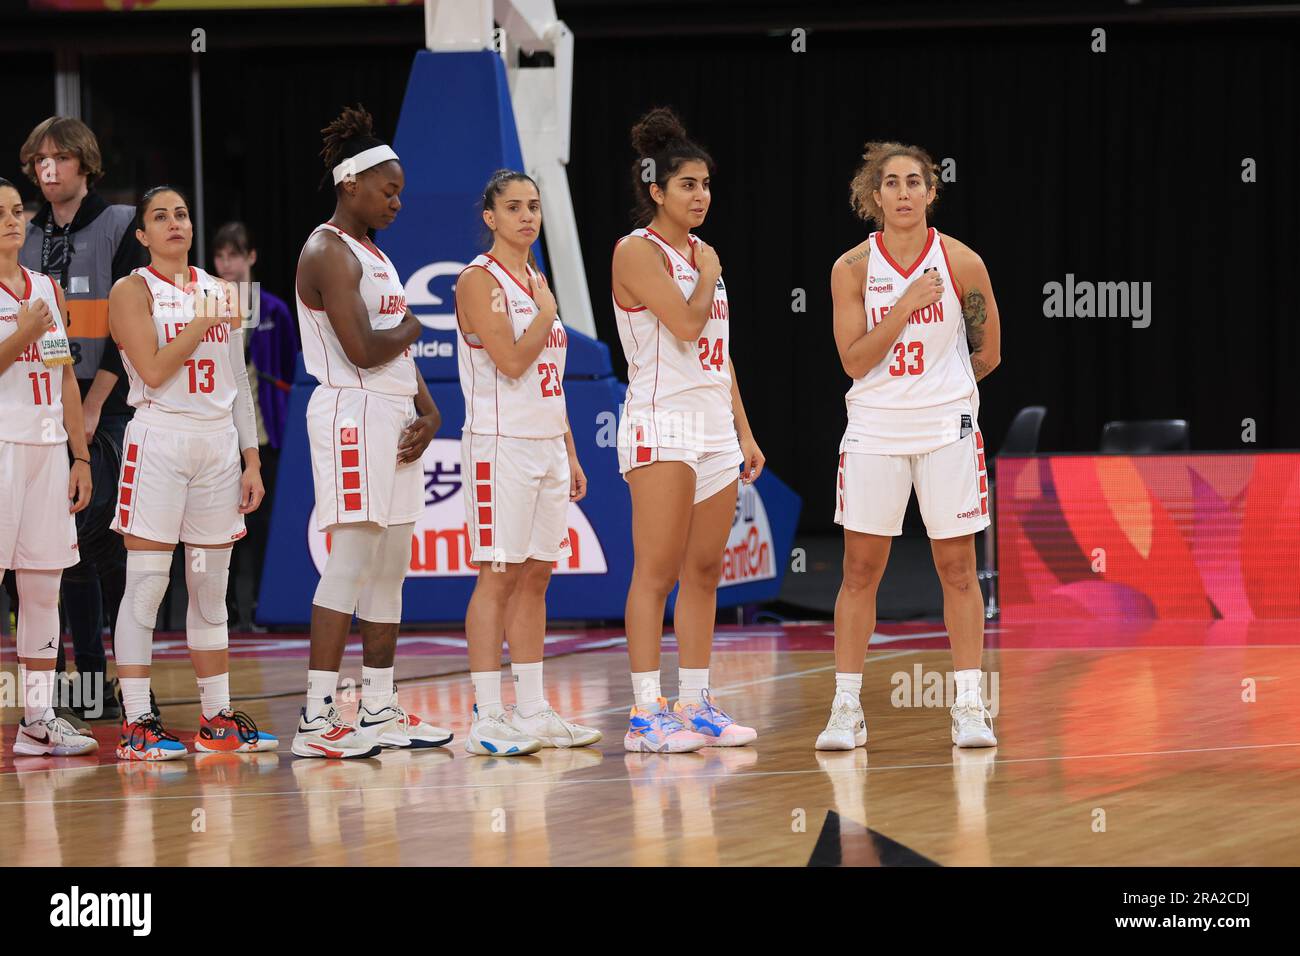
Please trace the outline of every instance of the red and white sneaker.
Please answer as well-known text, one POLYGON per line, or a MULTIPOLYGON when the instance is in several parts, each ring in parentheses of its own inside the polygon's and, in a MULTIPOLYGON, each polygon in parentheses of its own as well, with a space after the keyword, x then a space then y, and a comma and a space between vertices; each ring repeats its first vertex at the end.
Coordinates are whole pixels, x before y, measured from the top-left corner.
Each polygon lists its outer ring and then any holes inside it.
POLYGON ((381 747, 374 738, 363 734, 342 720, 330 697, 325 697, 325 712, 313 719, 306 718, 305 707, 300 713, 300 721, 291 749, 294 756, 338 759, 376 757, 381 751, 381 747))
POLYGON ((417 715, 407 711, 398 704, 398 696, 395 690, 389 705, 400 713, 398 725, 409 741, 409 746, 413 748, 431 748, 444 746, 453 740, 453 731, 429 723, 417 715))
POLYGON ((25 718, 20 721, 13 745, 13 752, 18 755, 41 756, 80 756, 95 752, 99 746, 94 737, 80 732, 62 718, 55 717, 48 720, 39 720, 28 723, 25 718))

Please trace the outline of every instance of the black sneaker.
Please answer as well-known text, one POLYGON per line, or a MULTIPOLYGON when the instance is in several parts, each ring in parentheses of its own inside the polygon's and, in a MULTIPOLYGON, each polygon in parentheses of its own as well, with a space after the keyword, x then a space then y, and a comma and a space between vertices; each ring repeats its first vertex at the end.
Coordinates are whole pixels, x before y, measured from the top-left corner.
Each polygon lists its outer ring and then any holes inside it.
POLYGON ((118 688, 116 679, 109 680, 102 673, 86 675, 82 690, 81 705, 75 708, 82 719, 90 721, 121 721, 122 711, 117 699, 118 688), (97 687, 101 693, 96 694, 97 687))

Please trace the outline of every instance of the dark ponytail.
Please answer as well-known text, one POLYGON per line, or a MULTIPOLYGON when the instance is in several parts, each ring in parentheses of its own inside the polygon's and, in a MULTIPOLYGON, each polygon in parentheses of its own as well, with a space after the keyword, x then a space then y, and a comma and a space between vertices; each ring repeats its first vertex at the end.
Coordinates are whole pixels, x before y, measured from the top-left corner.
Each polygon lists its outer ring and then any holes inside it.
POLYGON ((657 205, 650 196, 650 183, 657 183, 662 191, 685 161, 702 161, 712 175, 714 168, 713 160, 705 150, 689 138, 681 121, 670 108, 658 107, 645 114, 631 129, 631 142, 637 157, 632 167, 631 173, 635 204, 632 213, 634 225, 641 227, 649 224, 656 214, 657 205))

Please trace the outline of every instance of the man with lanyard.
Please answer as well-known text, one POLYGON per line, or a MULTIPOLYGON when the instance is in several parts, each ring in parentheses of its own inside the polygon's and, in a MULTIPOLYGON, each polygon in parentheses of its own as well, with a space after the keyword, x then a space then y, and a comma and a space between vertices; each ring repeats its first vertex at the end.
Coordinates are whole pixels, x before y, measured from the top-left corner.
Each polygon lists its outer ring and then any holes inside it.
MULTIPOLYGON (((125 550, 120 536, 109 529, 116 493, 122 440, 132 412, 127 402, 127 382, 119 352, 108 330, 108 296, 114 282, 148 260, 133 230, 134 206, 108 204, 92 187, 104 174, 99 144, 90 129, 78 119, 54 116, 37 125, 19 151, 24 173, 39 186, 45 201, 30 223, 19 257, 22 266, 45 273, 61 285, 67 298, 70 343, 82 398, 94 489, 91 505, 76 516, 80 562, 63 573, 62 604, 72 637, 81 693, 72 697, 76 715, 91 719, 120 720, 120 712, 105 680, 106 658, 102 632, 105 615, 113 634, 125 584, 125 550)), ((66 672, 65 654, 60 642, 58 671, 66 672)))

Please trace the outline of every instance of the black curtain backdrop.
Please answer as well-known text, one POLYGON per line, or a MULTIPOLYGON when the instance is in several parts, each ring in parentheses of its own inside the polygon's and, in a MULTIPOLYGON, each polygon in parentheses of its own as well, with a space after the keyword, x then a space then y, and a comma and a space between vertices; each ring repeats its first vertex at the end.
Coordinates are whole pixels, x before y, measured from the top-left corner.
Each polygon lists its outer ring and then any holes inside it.
MULTIPOLYGON (((1274 17, 1225 22, 1107 23, 1105 53, 1091 53, 1093 24, 889 28, 866 32, 808 31, 806 52, 792 52, 789 30, 736 27, 731 34, 583 38, 581 10, 569 18, 577 39, 570 180, 599 334, 626 374, 609 303, 609 257, 614 241, 630 229, 629 125, 652 105, 672 105, 717 161, 712 212, 699 233, 719 250, 732 304, 732 352, 751 420, 771 466, 804 497, 803 531, 831 530, 832 486, 847 383, 833 346, 828 278, 832 261, 870 231, 848 208, 848 185, 866 140, 887 138, 920 145, 955 163, 956 181, 943 184, 932 224, 975 248, 989 268, 1003 319, 1002 365, 982 385, 981 426, 996 450, 1015 411, 1029 403, 1048 406, 1042 445, 1045 450, 1095 450, 1103 423, 1114 418, 1183 417, 1191 421, 1193 448, 1243 451, 1300 447, 1297 312, 1290 298, 1300 204, 1294 177, 1300 144, 1295 57, 1300 20, 1274 17), (1152 325, 1137 330, 1124 318, 1046 318, 1043 285, 1067 276, 1089 281, 1152 283, 1152 325), (1242 160, 1256 160, 1258 182, 1242 182, 1242 160), (1256 443, 1241 440, 1246 418, 1256 422, 1256 443), (801 288, 805 311, 790 307, 801 288)), ((361 101, 375 114, 378 135, 392 137, 419 31, 410 30, 410 43, 274 45, 235 49, 214 29, 202 63, 207 228, 242 217, 260 238, 259 279, 290 302, 296 258, 307 231, 332 210, 332 193, 316 189, 322 174, 319 129, 346 103, 361 101)), ((28 107, 53 98, 34 87, 5 138, 12 150, 50 106, 28 107)), ((22 74, 46 90, 53 57, 32 53, 22 74)), ((188 142, 188 113, 156 120, 188 142)), ((147 112, 152 96, 144 90, 118 109, 147 112)), ((169 178, 189 186, 188 166, 169 178)), ((123 70, 147 60, 123 56, 123 70)))
POLYGON ((832 340, 829 272, 834 259, 871 230, 850 211, 847 187, 868 139, 895 139, 955 160, 956 182, 943 184, 932 224, 977 250, 989 268, 1002 319, 1002 365, 981 384, 981 426, 995 450, 1018 408, 1045 404, 1044 449, 1096 450, 1103 422, 1114 419, 1179 417, 1189 419, 1194 449, 1300 448, 1297 312, 1291 298, 1298 229, 1296 23, 1289 22, 1107 27, 1107 53, 1092 53, 1091 26, 809 33, 806 53, 791 52, 791 35, 578 42, 570 180, 600 335, 622 360, 607 293, 612 242, 630 228, 630 124, 648 107, 671 104, 716 160, 712 209, 699 234, 719 250, 732 307, 732 352, 751 422, 771 466, 804 497, 803 531, 831 529, 833 476, 848 384, 832 340), (1140 330, 1123 318, 1046 318, 1043 286, 1069 274, 1080 280, 1152 283, 1151 325, 1140 330), (1257 161, 1258 182, 1242 182, 1242 160, 1257 161), (1244 444, 1242 421, 1256 421, 1256 444, 1244 444), (806 291, 806 312, 791 311, 796 288, 806 291))

